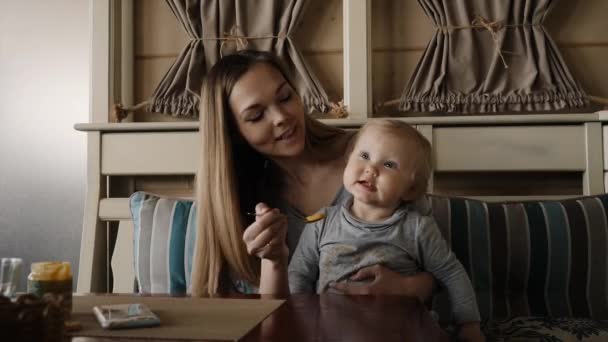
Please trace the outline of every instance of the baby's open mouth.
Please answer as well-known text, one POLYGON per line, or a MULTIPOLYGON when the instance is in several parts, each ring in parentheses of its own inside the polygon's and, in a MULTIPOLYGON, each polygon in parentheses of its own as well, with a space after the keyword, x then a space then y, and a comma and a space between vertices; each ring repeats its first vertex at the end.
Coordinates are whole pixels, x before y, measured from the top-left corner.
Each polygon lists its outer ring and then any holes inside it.
POLYGON ((370 191, 376 191, 376 189, 375 185, 370 182, 366 180, 360 180, 356 182, 359 185, 370 191))

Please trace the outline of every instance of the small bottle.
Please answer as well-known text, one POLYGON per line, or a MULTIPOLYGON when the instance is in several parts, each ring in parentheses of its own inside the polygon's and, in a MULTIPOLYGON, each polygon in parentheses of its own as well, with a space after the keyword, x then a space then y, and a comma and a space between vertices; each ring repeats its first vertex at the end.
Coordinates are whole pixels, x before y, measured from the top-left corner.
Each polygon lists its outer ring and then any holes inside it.
POLYGON ((41 298, 47 293, 62 297, 62 306, 65 319, 70 317, 72 309, 72 274, 69 262, 37 262, 31 264, 31 272, 28 277, 28 292, 36 295, 41 298))

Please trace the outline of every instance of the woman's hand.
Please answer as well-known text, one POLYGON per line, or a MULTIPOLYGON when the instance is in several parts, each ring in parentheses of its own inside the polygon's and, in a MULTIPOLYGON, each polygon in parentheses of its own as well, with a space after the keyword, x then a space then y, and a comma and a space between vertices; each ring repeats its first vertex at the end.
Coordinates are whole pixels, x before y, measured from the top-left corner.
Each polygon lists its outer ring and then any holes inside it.
POLYGON ((266 259, 286 264, 289 252, 286 244, 287 224, 287 219, 285 215, 281 214, 279 210, 270 208, 264 203, 258 203, 255 209, 256 217, 255 221, 251 225, 247 227, 243 235, 243 240, 246 244, 247 250, 250 255, 254 255, 262 259, 266 259))
POLYGON ((287 267, 289 251, 286 244, 287 222, 286 216, 280 213, 279 209, 272 209, 263 203, 258 203, 255 208, 256 212, 256 220, 245 231, 243 235, 243 240, 245 243, 249 254, 261 258, 261 269, 259 290, 260 294, 269 294, 284 297, 289 295, 289 289, 287 275, 287 267))
POLYGON ((430 273, 424 272, 411 276, 403 276, 381 265, 374 265, 362 269, 349 279, 356 281, 371 280, 369 283, 351 283, 346 281, 331 283, 331 287, 345 294, 362 295, 388 294, 391 295, 404 295, 419 298, 423 303, 432 296, 434 285, 434 278, 430 273))

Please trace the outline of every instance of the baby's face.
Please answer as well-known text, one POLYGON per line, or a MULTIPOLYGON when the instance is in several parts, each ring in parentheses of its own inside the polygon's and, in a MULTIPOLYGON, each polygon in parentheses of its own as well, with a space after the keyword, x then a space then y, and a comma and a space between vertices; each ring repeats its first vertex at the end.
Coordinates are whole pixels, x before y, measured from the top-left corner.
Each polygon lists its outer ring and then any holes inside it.
POLYGON ((356 200, 371 206, 382 208, 391 208, 397 206, 401 200, 407 200, 409 195, 413 195, 414 171, 412 160, 413 145, 407 138, 401 137, 393 133, 387 133, 384 129, 372 126, 365 130, 362 136, 360 136, 349 158, 344 174, 344 186, 353 195, 356 200))

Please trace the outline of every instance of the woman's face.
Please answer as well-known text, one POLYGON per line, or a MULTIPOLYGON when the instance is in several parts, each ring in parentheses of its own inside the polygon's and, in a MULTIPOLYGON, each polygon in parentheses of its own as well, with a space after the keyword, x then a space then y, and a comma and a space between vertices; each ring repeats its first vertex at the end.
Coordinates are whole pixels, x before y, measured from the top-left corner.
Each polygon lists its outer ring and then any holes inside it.
POLYGON ((305 133, 304 108, 300 98, 277 69, 267 63, 257 63, 236 82, 229 98, 229 104, 241 134, 254 149, 264 155, 277 158, 297 156, 302 152, 305 144, 305 133))

